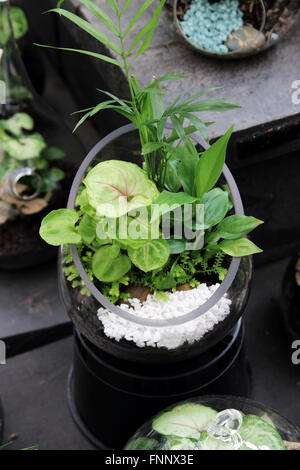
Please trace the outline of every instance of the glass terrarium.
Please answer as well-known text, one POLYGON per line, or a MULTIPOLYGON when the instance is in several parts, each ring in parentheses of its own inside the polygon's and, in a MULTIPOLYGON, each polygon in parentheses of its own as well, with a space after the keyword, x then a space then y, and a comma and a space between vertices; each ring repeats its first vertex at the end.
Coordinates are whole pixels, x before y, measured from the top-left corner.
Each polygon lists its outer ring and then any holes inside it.
POLYGON ((163 411, 143 425, 130 439, 125 448, 127 450, 189 450, 193 451, 202 450, 294 450, 300 448, 300 429, 273 410, 252 400, 231 396, 205 396, 192 399, 186 402, 175 405, 163 411))
MULTIPOLYGON (((192 304, 183 311, 173 315, 174 306, 162 299, 156 302, 156 311, 164 310, 164 317, 154 314, 147 317, 138 315, 126 304, 116 305, 110 302, 101 291, 101 285, 91 282, 90 275, 85 269, 84 253, 79 253, 76 245, 66 245, 61 248, 59 263, 59 284, 62 298, 69 316, 80 333, 102 351, 121 359, 137 362, 164 363, 187 359, 204 352, 222 340, 235 326, 243 313, 248 297, 252 272, 252 257, 232 258, 228 259, 228 270, 224 280, 213 287, 205 298, 193 298, 192 304), (222 310, 221 306, 222 301, 226 303, 228 308, 226 315, 217 316, 222 310)), ((80 192, 81 183, 87 171, 104 160, 122 160, 140 164, 140 142, 138 132, 132 125, 127 125, 110 134, 93 148, 82 164, 75 178, 69 197, 68 208, 75 209, 77 196, 80 192)), ((235 212, 242 214, 243 208, 238 190, 231 174, 225 165, 223 175, 224 181, 230 187, 235 212)))
POLYGON ((0 267, 8 269, 19 268, 41 263, 56 252, 41 240, 38 233, 41 219, 50 211, 65 203, 65 197, 72 179, 74 166, 65 161, 64 157, 77 154, 81 150, 70 132, 61 120, 35 92, 27 75, 14 38, 8 0, 1 0, 0 6, 0 125, 0 267))

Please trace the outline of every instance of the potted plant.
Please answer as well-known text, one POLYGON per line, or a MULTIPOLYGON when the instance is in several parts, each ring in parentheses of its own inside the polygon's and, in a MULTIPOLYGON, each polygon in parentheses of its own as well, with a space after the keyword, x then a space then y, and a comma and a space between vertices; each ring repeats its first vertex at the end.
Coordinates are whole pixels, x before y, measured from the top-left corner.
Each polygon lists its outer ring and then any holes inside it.
POLYGON ((121 68, 126 75, 131 98, 126 101, 104 90, 107 100, 85 111, 76 127, 98 112, 111 108, 125 117, 132 123, 111 133, 93 148, 82 163, 73 182, 67 208, 51 212, 43 220, 39 234, 49 244, 61 247, 59 263, 59 286, 64 304, 76 328, 75 341, 74 371, 70 373, 68 397, 73 417, 81 429, 98 445, 119 446, 143 419, 159 409, 163 403, 186 398, 193 390, 205 387, 220 378, 236 360, 241 350, 242 338, 240 318, 247 302, 252 271, 251 255, 262 251, 245 236, 263 222, 245 215, 237 186, 225 163, 226 150, 233 128, 209 147, 208 127, 213 123, 202 120, 195 112, 231 110, 237 106, 226 99, 214 98, 202 99, 209 89, 186 96, 189 90, 183 91, 169 106, 164 103, 164 82, 185 78, 171 73, 162 77, 155 77, 144 87, 131 72, 131 64, 148 48, 165 0, 159 2, 150 22, 138 32, 132 44, 126 45, 126 35, 152 2, 143 3, 124 32, 122 24, 122 17, 130 1, 107 0, 115 22, 91 0, 80 0, 110 31, 110 36, 76 15, 62 8, 62 1, 53 11, 68 19, 105 45, 119 52, 119 60, 95 52, 70 49, 121 68), (111 427, 111 433, 104 425, 107 419, 116 422, 122 431, 122 436, 111 427), (134 419, 127 419, 133 407, 138 411, 134 419), (111 409, 110 400, 115 403, 115 410, 111 409), (117 413, 126 406, 127 412, 117 413))
POLYGON ((252 400, 231 396, 207 396, 200 398, 195 398, 187 402, 178 404, 160 413, 141 427, 134 435, 126 445, 126 450, 241 450, 300 450, 300 429, 274 411, 252 400))
POLYGON ((43 243, 38 234, 40 222, 47 212, 65 203, 64 191, 69 189, 68 182, 74 167, 63 160, 66 154, 66 150, 71 151, 73 145, 75 149, 74 139, 54 113, 33 90, 18 51, 13 34, 13 25, 17 38, 25 30, 24 17, 16 17, 16 9, 12 21, 8 1, 1 1, 0 6, 0 44, 2 52, 0 59, 0 219, 0 268, 21 268, 40 263, 55 254, 55 250, 43 243))
MULTIPOLYGON (((207 301, 226 277, 232 259, 243 256, 242 269, 249 273, 249 256, 262 251, 244 236, 263 222, 241 214, 231 214, 233 204, 228 187, 220 181, 224 165, 227 146, 233 127, 212 145, 200 154, 190 137, 192 133, 199 132, 208 141, 207 125, 193 112, 229 110, 237 106, 224 99, 199 100, 209 89, 185 98, 183 91, 169 107, 164 105, 161 85, 164 81, 182 78, 172 74, 157 78, 143 88, 135 77, 130 75, 130 65, 149 45, 165 0, 159 3, 151 21, 138 35, 129 49, 125 48, 123 40, 127 33, 122 30, 121 18, 128 2, 122 8, 117 0, 109 3, 118 22, 118 26, 97 6, 89 0, 81 0, 120 40, 120 46, 113 43, 121 56, 120 62, 88 51, 78 51, 113 63, 125 71, 132 100, 123 100, 106 92, 109 99, 89 110, 80 120, 78 125, 91 116, 104 109, 113 109, 131 120, 137 130, 139 143, 134 142, 135 150, 125 157, 123 152, 111 154, 111 159, 97 163, 97 159, 88 158, 79 171, 71 192, 76 199, 74 207, 51 212, 42 222, 40 233, 45 241, 55 246, 73 244, 86 274, 84 281, 73 262, 72 254, 64 253, 63 268, 68 287, 74 288, 73 301, 88 310, 93 308, 92 323, 98 322, 99 338, 102 334, 113 339, 117 348, 120 341, 133 342, 137 347, 172 350, 189 343, 190 349, 207 333, 230 314, 230 300, 224 294, 221 299, 220 315, 204 324, 203 329, 197 324, 195 336, 188 329, 183 335, 178 326, 176 342, 168 341, 168 335, 175 337, 176 328, 158 339, 156 329, 140 332, 130 328, 130 323, 116 321, 114 312, 123 312, 123 319, 135 317, 140 324, 147 323, 151 326, 174 324, 183 323, 177 318, 184 315, 207 301), (104 308, 94 306, 91 294, 102 291, 101 303, 104 308), (172 122, 173 130, 166 136, 166 125, 168 118, 172 122), (128 57, 136 46, 137 50, 130 63, 128 57), (191 213, 179 221, 183 214, 183 207, 191 213), (133 162, 133 152, 140 154, 135 159, 140 166, 133 162), (185 235, 178 236, 177 230, 185 229, 185 235), (82 180, 85 171, 90 164, 95 166, 89 169, 82 180), (169 226, 164 226, 164 219, 169 220, 169 226), (141 339, 143 334, 148 335, 147 340, 141 339)), ((59 7, 53 11, 67 18, 105 44, 111 41, 98 30, 72 13, 59 7)), ((85 335, 89 337, 88 319, 75 321, 85 335)), ((141 6, 127 30, 134 25, 149 3, 141 6)), ((237 302, 239 314, 233 316, 236 322, 242 310, 243 302, 237 302)), ((245 280, 240 292, 247 291, 245 280)), ((132 150, 128 136, 128 153, 132 150)))
POLYGON ((173 0, 173 15, 176 32, 189 47, 202 54, 211 57, 221 59, 235 59, 247 57, 254 55, 275 45, 284 36, 294 23, 299 11, 298 1, 266 0, 173 0))

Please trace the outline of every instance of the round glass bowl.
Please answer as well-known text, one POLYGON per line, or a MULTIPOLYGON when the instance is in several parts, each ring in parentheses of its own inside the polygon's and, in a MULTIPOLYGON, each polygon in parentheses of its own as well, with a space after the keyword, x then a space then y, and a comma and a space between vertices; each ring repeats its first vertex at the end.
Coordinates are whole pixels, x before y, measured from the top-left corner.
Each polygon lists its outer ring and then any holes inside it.
POLYGON ((284 449, 294 448, 296 442, 300 448, 300 429, 275 411, 259 403, 249 399, 232 396, 220 396, 214 395, 195 398, 183 403, 171 406, 163 411, 140 427, 125 446, 125 450, 227 450, 238 450, 246 441, 247 449, 240 450, 269 450, 268 444, 284 449), (175 409, 176 420, 182 425, 180 429, 174 425, 175 421, 172 417, 165 419, 165 414, 175 409), (264 420, 265 424, 260 422, 254 417, 245 417, 244 415, 254 415, 264 420), (214 412, 224 412, 216 418, 214 412), (197 405, 203 405, 209 409, 197 407, 197 405), (268 435, 269 431, 272 435, 269 441, 268 435), (245 431, 240 431, 242 425, 245 431), (188 426, 192 423, 193 429, 188 426))
MULTIPOLYGON (((298 0, 281 1, 280 3, 284 4, 282 14, 275 25, 269 26, 269 19, 265 7, 265 0, 257 0, 254 8, 258 9, 261 16, 261 22, 256 32, 257 35, 255 41, 252 46, 233 50, 226 53, 216 53, 203 48, 195 44, 184 32, 181 25, 181 19, 178 13, 178 5, 189 5, 193 1, 179 0, 175 0, 173 6, 173 19, 175 30, 181 39, 188 47, 201 54, 210 57, 223 60, 238 59, 249 57, 269 49, 278 43, 293 26, 299 14, 300 6, 298 0), (263 41, 263 34, 265 38, 263 41)), ((245 39, 248 33, 241 37, 240 41, 245 39)), ((199 28, 201 28, 201 21, 199 24, 199 28)))
MULTIPOLYGON (((225 279, 207 301, 191 312, 181 316, 167 320, 156 320, 139 317, 117 306, 110 303, 90 280, 81 262, 76 245, 61 247, 59 259, 59 283, 61 295, 67 311, 72 321, 81 334, 102 350, 114 356, 134 362, 169 362, 183 360, 204 352, 223 339, 234 327, 243 313, 248 297, 252 272, 252 261, 251 257, 238 258, 232 259, 225 279), (103 325, 97 317, 98 308, 104 307, 115 314, 122 320, 126 320, 138 328, 168 328, 171 336, 174 328, 188 323, 197 319, 215 305, 225 294, 231 301, 230 312, 225 319, 217 324, 201 338, 191 344, 187 342, 177 347, 172 348, 150 346, 138 347, 133 341, 123 338, 118 341, 110 338, 105 334, 103 325), (78 273, 78 286, 74 288, 66 277, 74 267, 73 262, 78 273), (87 288, 91 295, 86 295, 81 287, 87 288)), ((130 124, 113 132, 97 144, 87 156, 76 174, 69 197, 68 208, 74 209, 77 194, 87 170, 104 160, 123 160, 136 163, 141 163, 140 150, 140 143, 137 130, 130 124)), ((230 188, 236 213, 243 213, 243 208, 238 190, 232 176, 227 167, 224 167, 223 175, 230 188)))

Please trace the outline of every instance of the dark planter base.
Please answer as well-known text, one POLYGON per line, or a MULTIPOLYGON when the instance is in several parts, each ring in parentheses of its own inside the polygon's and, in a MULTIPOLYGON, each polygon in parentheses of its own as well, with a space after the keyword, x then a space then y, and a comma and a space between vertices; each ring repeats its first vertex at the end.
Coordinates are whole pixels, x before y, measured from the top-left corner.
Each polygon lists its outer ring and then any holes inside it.
POLYGON ((296 268, 296 264, 299 258, 298 252, 297 255, 293 256, 286 270, 283 281, 282 285, 281 302, 280 301, 282 315, 285 327, 290 337, 296 340, 300 338, 300 288, 296 282, 295 277, 296 268))
POLYGON ((4 421, 4 413, 2 403, 0 398, 0 445, 2 444, 3 440, 4 421))
POLYGON ((244 334, 243 324, 239 322, 233 330, 220 342, 207 352, 195 358, 175 364, 151 365, 145 365, 119 360, 102 352, 79 334, 75 333, 74 365, 69 374, 68 387, 68 401, 72 415, 76 423, 85 436, 98 448, 106 448, 121 449, 140 425, 164 408, 174 403, 185 400, 196 395, 219 394, 231 394, 243 396, 248 396, 250 386, 246 360, 242 349, 244 334))

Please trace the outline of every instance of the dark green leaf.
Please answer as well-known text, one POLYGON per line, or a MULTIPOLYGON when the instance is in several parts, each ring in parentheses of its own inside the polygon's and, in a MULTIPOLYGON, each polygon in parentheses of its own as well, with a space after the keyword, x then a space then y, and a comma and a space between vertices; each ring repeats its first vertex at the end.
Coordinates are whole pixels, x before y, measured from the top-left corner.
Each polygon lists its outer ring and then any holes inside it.
POLYGON ((206 226, 211 227, 217 224, 222 221, 228 211, 228 193, 225 191, 223 191, 219 188, 215 188, 210 191, 204 194, 201 200, 201 203, 204 204, 204 222, 206 226))
POLYGON ((60 159, 64 158, 66 154, 65 151, 57 147, 48 147, 43 150, 41 156, 45 158, 49 161, 59 160, 60 159))
POLYGON ((195 192, 198 197, 202 197, 203 194, 211 189, 215 184, 219 178, 222 172, 225 161, 227 145, 233 130, 233 125, 227 132, 210 147, 205 151, 199 160, 196 168, 194 184, 195 192))
POLYGON ((140 437, 135 440, 130 442, 126 447, 126 450, 151 450, 155 449, 158 445, 158 441, 152 438, 142 437, 140 437))
POLYGON ((166 241, 168 241, 170 249, 170 253, 173 254, 179 254, 185 251, 186 249, 186 240, 182 239, 177 239, 179 240, 173 239, 169 239, 166 241))
POLYGON ((181 155, 181 160, 178 166, 178 177, 180 181, 185 192, 189 194, 193 194, 194 181, 194 177, 199 158, 197 151, 195 147, 190 138, 187 138, 184 146, 179 148, 182 148, 181 155))
POLYGON ((226 218, 220 222, 217 228, 217 231, 220 237, 228 240, 233 239, 237 239, 242 237, 247 234, 253 230, 258 226, 264 222, 251 216, 239 215, 233 215, 226 218))

